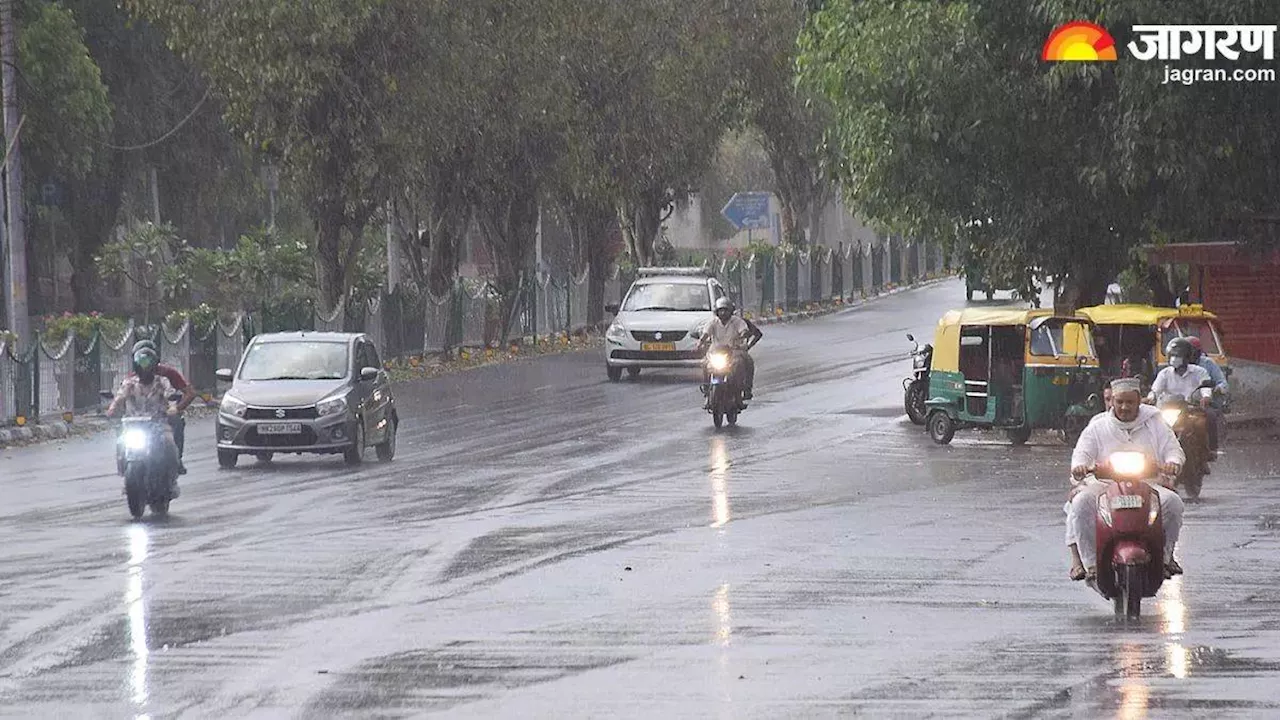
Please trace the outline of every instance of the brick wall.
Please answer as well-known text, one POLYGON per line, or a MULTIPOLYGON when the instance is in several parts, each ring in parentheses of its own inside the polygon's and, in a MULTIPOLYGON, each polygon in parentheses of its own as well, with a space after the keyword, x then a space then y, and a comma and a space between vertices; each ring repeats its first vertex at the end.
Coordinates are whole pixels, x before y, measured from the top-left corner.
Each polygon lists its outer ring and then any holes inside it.
POLYGON ((1237 357, 1280 365, 1280 265, 1265 265, 1256 267, 1227 265, 1205 267, 1204 292, 1204 306, 1219 316, 1225 335, 1224 340, 1228 357, 1237 357))

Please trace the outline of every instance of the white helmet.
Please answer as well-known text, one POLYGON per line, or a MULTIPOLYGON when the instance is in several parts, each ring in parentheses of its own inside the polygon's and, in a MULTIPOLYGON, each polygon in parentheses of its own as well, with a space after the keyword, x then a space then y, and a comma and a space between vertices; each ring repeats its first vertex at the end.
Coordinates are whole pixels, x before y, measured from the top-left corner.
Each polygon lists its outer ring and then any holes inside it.
POLYGON ((720 297, 714 302, 713 310, 717 315, 720 314, 721 310, 727 309, 731 315, 735 309, 733 302, 727 297, 720 297))

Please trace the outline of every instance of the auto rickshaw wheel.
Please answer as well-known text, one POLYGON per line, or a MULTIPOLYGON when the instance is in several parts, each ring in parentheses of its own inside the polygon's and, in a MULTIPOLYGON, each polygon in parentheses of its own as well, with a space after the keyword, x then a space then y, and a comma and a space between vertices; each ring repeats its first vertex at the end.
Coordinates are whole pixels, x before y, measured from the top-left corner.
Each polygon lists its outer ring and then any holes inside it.
POLYGON ((938 444, 943 445, 949 444, 953 439, 955 432, 955 424, 951 417, 944 411, 938 409, 930 415, 928 421, 928 429, 930 437, 938 444))
POLYGON ((1016 446, 1024 445, 1030 438, 1032 431, 1030 426, 1011 428, 1006 431, 1007 436, 1011 443, 1016 446))

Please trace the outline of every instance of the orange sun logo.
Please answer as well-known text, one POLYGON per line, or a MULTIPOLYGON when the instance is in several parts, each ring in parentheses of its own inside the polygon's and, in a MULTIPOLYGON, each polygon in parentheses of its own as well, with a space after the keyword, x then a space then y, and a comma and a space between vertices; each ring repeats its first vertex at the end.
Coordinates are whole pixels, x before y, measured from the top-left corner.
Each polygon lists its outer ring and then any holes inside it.
POLYGON ((1042 61, 1114 61, 1118 58, 1114 38, 1103 28, 1093 23, 1085 21, 1074 21, 1056 28, 1047 39, 1042 50, 1042 61))

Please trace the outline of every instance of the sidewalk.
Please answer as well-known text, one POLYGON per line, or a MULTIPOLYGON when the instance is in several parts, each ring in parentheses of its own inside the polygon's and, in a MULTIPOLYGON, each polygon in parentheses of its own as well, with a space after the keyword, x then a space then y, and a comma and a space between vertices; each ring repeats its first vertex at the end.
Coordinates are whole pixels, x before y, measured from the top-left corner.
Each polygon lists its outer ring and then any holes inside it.
POLYGON ((1225 416, 1229 428, 1263 427, 1276 425, 1280 414, 1280 366, 1231 358, 1232 375, 1229 379, 1232 401, 1231 413, 1225 416))

